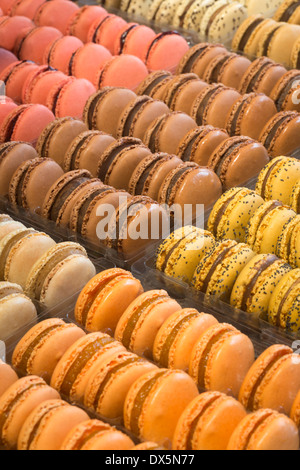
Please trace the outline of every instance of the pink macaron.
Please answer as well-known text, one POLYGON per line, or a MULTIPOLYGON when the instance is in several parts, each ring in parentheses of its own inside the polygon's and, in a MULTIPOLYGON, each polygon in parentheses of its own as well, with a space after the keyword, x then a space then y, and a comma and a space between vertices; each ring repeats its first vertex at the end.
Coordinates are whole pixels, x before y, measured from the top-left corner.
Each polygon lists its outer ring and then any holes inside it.
POLYGON ((56 28, 62 32, 62 34, 66 34, 67 29, 71 18, 79 9, 78 5, 69 0, 52 0, 49 2, 45 2, 40 6, 36 12, 34 17, 34 21, 37 26, 52 26, 56 28))
POLYGON ((100 71, 108 60, 112 59, 112 56, 108 49, 103 46, 91 42, 86 44, 80 48, 72 55, 69 66, 69 74, 78 78, 84 78, 88 80, 96 86, 97 77, 100 71))
POLYGON ((8 12, 11 16, 18 15, 27 17, 33 20, 35 14, 37 10, 46 0, 14 0, 11 4, 10 8, 9 8, 8 12))
POLYGON ((56 39, 62 37, 62 33, 57 29, 52 27, 44 26, 36 27, 27 32, 23 38, 19 42, 18 47, 18 56, 20 60, 31 60, 38 64, 42 64, 45 50, 49 44, 53 42, 56 39))
POLYGON ((5 49, 1 48, 0 49, 0 74, 9 66, 14 63, 18 60, 16 56, 11 52, 5 49))
POLYGON ((104 46, 113 54, 115 53, 115 42, 121 31, 127 26, 127 22, 122 18, 116 15, 108 15, 98 23, 98 25, 94 23, 91 28, 88 35, 88 40, 104 46))
POLYGON ((148 70, 142 60, 135 56, 126 54, 114 57, 106 63, 98 75, 96 84, 100 89, 107 86, 116 87, 124 87, 135 91, 140 84, 148 75, 148 70))
POLYGON ((172 31, 164 32, 158 34, 150 43, 147 50, 145 60, 147 66, 150 71, 161 70, 165 70, 175 72, 182 58, 189 50, 189 46, 186 40, 179 33, 172 31))
POLYGON ((83 42, 78 38, 74 36, 64 36, 64 37, 56 39, 53 42, 49 44, 44 53, 43 63, 48 65, 67 74, 69 73, 69 66, 72 55, 81 47, 83 46, 83 42))
POLYGON ((82 119, 84 107, 88 99, 96 90, 92 83, 85 79, 77 79, 73 77, 67 77, 65 81, 53 87, 49 93, 47 103, 48 108, 50 109, 57 118, 65 117, 69 116, 78 119, 82 119))
POLYGON ((0 0, 0 7, 2 10, 4 15, 8 14, 8 12, 15 1, 16 0, 0 0))
POLYGON ((17 106, 12 99, 6 96, 1 96, 0 94, 0 128, 5 119, 17 106))
POLYGON ((34 27, 33 22, 29 18, 25 17, 16 16, 12 17, 4 17, 6 16, 0 18, 0 47, 1 47, 10 51, 15 51, 15 46, 19 36, 23 34, 30 29, 34 27))
POLYGON ((138 57, 142 60, 144 60, 148 49, 149 43, 153 41, 156 36, 156 34, 153 29, 144 25, 140 25, 136 23, 128 23, 121 29, 116 37, 114 47, 114 51, 115 55, 125 54, 134 55, 138 57))
POLYGON ((35 75, 32 80, 28 83, 26 91, 24 94, 24 103, 35 103, 42 104, 46 107, 49 92, 55 85, 58 86, 65 81, 66 75, 62 72, 48 68, 43 72, 35 75))
POLYGON ((69 25, 66 33, 77 37, 84 42, 88 42, 88 36, 89 30, 92 24, 96 21, 100 21, 108 15, 107 11, 103 8, 99 6, 93 5, 85 5, 76 12, 70 20, 69 25))
POLYGON ((5 84, 5 89, 6 95, 19 104, 23 103, 23 91, 24 83, 26 83, 27 78, 33 74, 39 67, 31 61, 17 61, 5 68, 0 74, 0 78, 5 84))
POLYGON ((12 111, 10 113, 5 119, 0 129, 0 143, 11 141, 21 141, 30 143, 35 146, 38 138, 45 127, 56 118, 53 114, 47 107, 37 104, 32 104, 30 105, 23 105, 19 106, 12 111))

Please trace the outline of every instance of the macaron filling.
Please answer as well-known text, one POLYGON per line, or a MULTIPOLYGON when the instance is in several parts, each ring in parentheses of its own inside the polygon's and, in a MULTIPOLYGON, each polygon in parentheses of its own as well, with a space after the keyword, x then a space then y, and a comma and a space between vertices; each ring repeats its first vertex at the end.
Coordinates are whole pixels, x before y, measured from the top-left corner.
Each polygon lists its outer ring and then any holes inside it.
POLYGON ((265 18, 258 18, 252 22, 246 30, 246 31, 242 36, 237 48, 239 52, 240 51, 243 52, 249 40, 253 33, 260 24, 264 21, 265 21, 265 18))
POLYGON ((279 260, 275 255, 270 255, 267 259, 257 264, 254 268, 255 274, 249 282, 245 287, 242 299, 241 308, 244 312, 248 310, 248 305, 251 305, 253 298, 255 294, 255 290, 254 289, 262 273, 279 260))
POLYGON ((197 111, 196 120, 198 124, 199 125, 203 125, 205 111, 211 100, 212 100, 224 89, 224 85, 218 85, 210 89, 209 87, 203 97, 202 101, 201 101, 197 111))
POLYGON ((80 152, 82 151, 83 147, 86 143, 87 146, 92 139, 93 139, 94 135, 88 134, 80 139, 78 142, 71 155, 69 168, 71 169, 75 169, 76 162, 79 160, 80 156, 80 152))
POLYGON ((139 419, 144 405, 152 390, 155 386, 158 380, 165 375, 166 371, 160 371, 144 384, 138 392, 135 398, 133 406, 131 411, 130 422, 130 428, 133 433, 138 436, 140 435, 139 419))
POLYGON ((175 326, 167 337, 165 341, 161 350, 160 355, 159 362, 162 367, 168 368, 169 364, 169 354, 173 344, 182 328, 185 324, 191 320, 200 316, 199 313, 193 313, 186 316, 178 322, 176 326, 175 326))
MULTIPOLYGON (((185 240, 188 240, 189 242, 193 241, 191 239, 191 233, 188 234, 176 242, 169 251, 165 257, 165 259, 162 265, 161 270, 163 272, 165 272, 168 266, 169 262, 171 258, 174 253, 185 240)), ((196 235, 195 233, 195 237, 196 239, 196 235)))
POLYGON ((217 256, 212 265, 202 284, 201 292, 205 293, 208 291, 209 285, 213 276, 214 275, 219 264, 221 264, 226 258, 229 254, 232 249, 235 248, 235 244, 234 246, 230 246, 226 248, 222 249, 221 253, 217 256))
POLYGON ((204 53, 209 49, 211 45, 205 44, 206 45, 201 45, 189 58, 185 64, 181 72, 182 73, 187 73, 191 71, 196 62, 198 58, 202 58, 203 54, 204 53))
POLYGON ((249 97, 244 97, 239 105, 236 110, 232 118, 231 124, 230 127, 230 135, 234 136, 235 134, 236 136, 237 126, 238 122, 240 117, 242 114, 244 107, 246 107, 249 103, 249 97))
POLYGON ((12 136, 15 128, 19 119, 22 115, 25 109, 25 108, 20 106, 19 110, 18 107, 15 112, 14 116, 9 122, 7 128, 6 126, 5 135, 5 141, 8 141, 12 139, 12 136))
POLYGON ((210 18, 210 19, 207 25, 205 33, 208 38, 209 35, 211 26, 212 26, 214 21, 222 11, 226 9, 228 6, 228 4, 222 6, 214 12, 210 18))
POLYGON ((288 84, 284 84, 286 85, 282 88, 275 101, 276 106, 279 112, 281 110, 285 101, 289 94, 294 88, 295 81, 299 81, 300 79, 300 72, 299 75, 295 75, 292 80, 290 80, 288 84))
POLYGON ((82 205, 79 210, 77 219, 76 230, 77 232, 82 234, 82 233, 84 226, 85 218, 87 215, 88 210, 92 202, 101 195, 105 196, 106 194, 110 194, 114 192, 114 190, 107 186, 102 187, 104 188, 100 188, 95 191, 94 191, 84 200, 82 205))
POLYGON ((300 8, 300 1, 295 1, 297 2, 292 3, 284 12, 281 17, 278 21, 283 22, 288 22, 291 17, 295 11, 296 11, 299 6, 300 8))
POLYGON ((163 118, 159 118, 157 122, 153 129, 152 128, 151 135, 149 141, 149 146, 148 146, 152 153, 155 153, 156 151, 156 143, 157 135, 160 130, 162 125, 163 125, 163 118))
POLYGON ((82 184, 88 181, 89 181, 90 178, 82 176, 83 177, 79 177, 75 178, 68 182, 66 184, 59 192, 56 196, 56 197, 52 205, 50 212, 50 219, 54 221, 56 221, 63 206, 67 198, 82 184))
POLYGON ((101 398, 102 397, 106 387, 113 377, 120 371, 126 367, 131 365, 134 364, 144 364, 148 363, 143 359, 138 357, 133 357, 131 358, 126 360, 120 364, 117 365, 108 371, 105 377, 101 383, 100 384, 95 397, 93 405, 93 409, 97 411, 99 406, 99 402, 101 398))
POLYGON ((232 57, 225 54, 223 58, 222 56, 221 59, 219 59, 214 67, 211 71, 210 76, 210 82, 213 83, 217 83, 220 81, 219 78, 222 68, 226 63, 227 61, 232 59, 232 57))
POLYGON ((91 130, 94 126, 94 121, 95 113, 98 107, 101 100, 112 90, 109 89, 105 89, 107 90, 102 90, 94 95, 94 98, 91 99, 88 106, 87 118, 88 126, 91 130))
POLYGON ((272 174, 274 169, 277 167, 278 163, 280 163, 277 159, 276 161, 271 164, 273 165, 270 165, 268 170, 261 184, 261 191, 260 189, 261 196, 264 200, 265 199, 267 195, 266 194, 267 184, 269 179, 272 174))
POLYGON ((266 216, 274 210, 279 207, 282 207, 282 203, 278 201, 274 201, 271 205, 269 205, 265 211, 261 214, 260 215, 259 219, 257 222, 256 230, 256 234, 258 233, 260 228, 263 223, 266 216))
POLYGON ((120 45, 119 54, 122 54, 124 50, 128 36, 129 36, 130 32, 137 28, 140 25, 136 24, 134 24, 129 27, 129 28, 125 30, 121 36, 120 41, 120 45))
POLYGON ((265 40, 263 48, 263 51, 262 55, 264 56, 268 56, 269 47, 275 34, 282 26, 282 24, 272 30, 267 36, 265 40))
MULTIPOLYGON (((282 320, 281 318, 283 309, 286 302, 287 302, 291 295, 294 289, 298 287, 300 284, 300 279, 297 279, 286 291, 279 305, 277 312, 277 316, 276 320, 277 326, 281 326, 282 320)), ((288 326, 290 327, 293 325, 289 324, 288 326)))
POLYGON ((287 124, 292 120, 294 116, 285 115, 276 121, 268 133, 265 139, 264 140, 264 145, 269 151, 271 147, 274 139, 275 139, 277 133, 283 124, 287 124))
POLYGON ((60 392, 67 397, 69 397, 73 386, 76 380, 85 367, 95 354, 99 353, 105 346, 110 345, 116 341, 108 336, 104 336, 106 337, 98 338, 89 344, 77 354, 72 364, 69 368, 66 374, 60 387, 60 392))
POLYGON ((101 432, 106 431, 111 431, 111 426, 105 423, 103 423, 99 421, 99 422, 95 423, 94 422, 92 426, 90 425, 89 424, 89 428, 84 430, 84 432, 78 437, 77 441, 73 445, 71 450, 80 450, 92 439, 98 434, 101 432))
POLYGON ((0 275, 2 279, 4 279, 4 275, 6 262, 10 251, 14 245, 20 241, 24 237, 33 233, 35 233, 35 229, 27 229, 21 231, 17 233, 12 237, 10 239, 5 245, 1 252, 0 267, 0 275))
POLYGON ((243 190, 241 187, 237 192, 234 193, 231 197, 226 200, 217 212, 215 216, 215 218, 213 226, 213 234, 217 235, 218 231, 219 225, 222 219, 231 203, 236 199, 243 190))
MULTIPOLYGON (((98 177, 102 180, 100 181, 105 181, 106 176, 110 168, 114 161, 123 150, 131 148, 134 144, 134 142, 133 141, 127 142, 122 142, 122 140, 120 140, 117 144, 111 151, 106 153, 104 160, 99 164, 98 171, 98 177)), ((137 145, 140 142, 136 142, 137 145)))
POLYGON ((165 37, 168 36, 173 36, 175 35, 180 36, 180 33, 179 33, 175 31, 166 31, 168 32, 163 32, 156 37, 152 42, 149 47, 147 52, 146 57, 145 64, 149 59, 150 55, 152 51, 156 45, 161 40, 165 37))
POLYGON ((42 425, 44 418, 46 418, 48 414, 55 410, 64 406, 68 406, 68 404, 66 403, 60 402, 58 403, 53 403, 52 405, 48 405, 48 407, 44 410, 43 411, 34 425, 29 436, 28 440, 26 444, 26 450, 29 450, 31 446, 38 434, 40 426, 42 425))
POLYGON ((174 175, 170 181, 168 187, 165 200, 166 204, 170 204, 171 200, 171 196, 172 192, 176 185, 176 183, 178 183, 185 173, 189 172, 195 168, 189 167, 185 167, 180 169, 174 174, 174 175))
POLYGON ((122 343, 125 348, 129 349, 131 341, 132 335, 140 318, 145 314, 150 314, 151 310, 153 310, 157 305, 167 301, 171 298, 166 294, 160 294, 154 296, 151 298, 145 300, 139 307, 135 309, 135 311, 128 320, 127 324, 122 335, 122 343))
POLYGON ((93 37, 91 42, 97 43, 98 35, 101 29, 105 23, 109 20, 115 16, 112 15, 108 15, 102 19, 95 30, 93 37))
POLYGON ((152 171, 161 160, 161 156, 157 156, 148 166, 142 173, 136 183, 135 187, 135 191, 134 191, 136 195, 142 195, 144 192, 144 187, 146 182, 152 171))
POLYGON ((144 94, 150 96, 151 96, 151 94, 156 88, 159 85, 166 80, 167 80, 170 78, 171 78, 169 74, 165 73, 167 74, 162 74, 158 77, 154 77, 156 78, 149 84, 148 83, 146 87, 142 92, 141 90, 140 94, 144 94))
POLYGON ((138 102, 135 105, 130 111, 127 116, 123 126, 122 136, 128 136, 130 133, 135 117, 144 106, 148 102, 152 101, 150 97, 146 96, 141 98, 140 98, 138 102))

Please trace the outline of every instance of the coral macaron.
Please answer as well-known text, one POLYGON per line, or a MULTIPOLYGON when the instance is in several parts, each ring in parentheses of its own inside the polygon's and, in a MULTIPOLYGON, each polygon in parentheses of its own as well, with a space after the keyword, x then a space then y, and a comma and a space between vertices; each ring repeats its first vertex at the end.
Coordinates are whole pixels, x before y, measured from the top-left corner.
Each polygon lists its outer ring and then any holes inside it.
POLYGON ((96 79, 96 86, 100 88, 108 86, 115 87, 124 87, 135 90, 146 77, 148 74, 148 70, 142 60, 135 56, 127 54, 113 57, 112 59, 108 60, 100 71, 96 79))
POLYGON ((180 61, 189 48, 188 44, 184 37, 176 32, 172 31, 170 32, 163 32, 158 34, 151 42, 147 50, 145 62, 150 71, 159 70, 165 70, 175 72, 180 61))
POLYGON ((82 325, 89 331, 109 331, 113 333, 120 318, 128 307, 143 291, 141 283, 128 272, 121 269, 113 269, 99 274, 88 283, 82 291, 77 301, 75 309, 75 317, 78 323, 82 325))
POLYGON ((34 17, 34 21, 37 26, 52 26, 56 28, 60 31, 65 35, 71 18, 79 9, 78 5, 72 2, 65 0, 55 0, 52 2, 44 2, 36 11, 34 17))
POLYGON ((18 379, 18 377, 16 373, 12 368, 12 367, 2 361, 0 361, 0 379, 1 377, 0 384, 0 398, 9 387, 15 383, 18 379))

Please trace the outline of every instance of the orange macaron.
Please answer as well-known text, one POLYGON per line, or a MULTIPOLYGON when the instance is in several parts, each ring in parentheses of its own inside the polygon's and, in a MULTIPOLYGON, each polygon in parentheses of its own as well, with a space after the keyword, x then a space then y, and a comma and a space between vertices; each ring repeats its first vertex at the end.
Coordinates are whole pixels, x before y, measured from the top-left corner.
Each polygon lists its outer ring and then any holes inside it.
POLYGON ((18 380, 18 377, 16 373, 12 368, 12 367, 0 360, 0 397, 3 395, 6 390, 18 380))

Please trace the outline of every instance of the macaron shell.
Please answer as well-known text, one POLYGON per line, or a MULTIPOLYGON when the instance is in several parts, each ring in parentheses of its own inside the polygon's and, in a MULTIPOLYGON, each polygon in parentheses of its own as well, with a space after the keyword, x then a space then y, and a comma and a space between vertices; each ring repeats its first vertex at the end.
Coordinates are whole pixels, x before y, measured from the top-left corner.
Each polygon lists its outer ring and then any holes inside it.
POLYGON ((61 33, 65 35, 67 30, 68 24, 71 18, 79 9, 78 5, 68 1, 60 0, 55 0, 53 4, 47 3, 42 3, 40 8, 36 10, 34 18, 35 23, 40 26, 52 26, 58 29, 61 33))
POLYGON ((113 429, 109 431, 105 431, 101 433, 97 434, 86 443, 82 448, 83 451, 111 450, 131 450, 135 443, 125 434, 120 431, 113 429))
POLYGON ((73 55, 70 62, 70 70, 71 74, 77 78, 84 78, 88 80, 92 83, 97 87, 97 74, 100 69, 104 66, 106 62, 112 58, 111 54, 106 48, 101 45, 92 43, 87 43, 76 51, 73 55))
MULTIPOLYGON (((68 116, 73 117, 77 119, 82 119, 84 107, 88 98, 95 92, 95 88, 92 83, 85 79, 75 79, 66 83, 62 88, 59 94, 58 100, 55 106, 55 113, 56 117, 63 117, 68 116), (76 100, 74 100, 74 96, 76 96, 76 100)), ((48 97, 47 105, 51 108, 51 104, 53 100, 56 95, 56 88, 52 88, 50 93, 48 97)))
POLYGON ((22 223, 18 222, 16 222, 12 220, 13 221, 8 221, 0 223, 0 242, 8 235, 12 232, 14 232, 18 230, 25 229, 25 227, 22 223))
POLYGON ((233 89, 223 89, 215 98, 209 105, 206 109, 206 115, 203 124, 207 125, 208 124, 217 128, 222 129, 226 129, 226 123, 227 115, 235 103, 240 97, 240 93, 233 89))
POLYGON ((13 52, 19 35, 23 35, 30 29, 34 26, 33 22, 29 18, 22 16, 19 15, 11 17, 2 17, 1 27, 0 32, 0 47, 13 52))
POLYGON ((107 62, 99 74, 99 80, 97 79, 98 86, 101 88, 108 86, 115 87, 125 87, 134 91, 146 77, 148 74, 147 66, 137 57, 126 54, 125 53, 124 55, 116 56, 107 62))
POLYGON ((147 105, 146 105, 141 114, 137 114, 133 122, 129 135, 136 138, 143 140, 146 132, 149 127, 152 123, 156 119, 161 116, 169 113, 170 111, 166 104, 160 101, 156 100, 153 102, 151 102, 147 105))
POLYGON ((84 43, 88 41, 89 30, 94 21, 98 21, 99 22, 107 16, 107 11, 103 8, 99 6, 93 5, 85 5, 77 11, 70 20, 69 26, 67 32, 67 33, 75 36, 82 40, 84 43))
MULTIPOLYGON (((294 117, 288 124, 282 126, 276 136, 269 150, 270 155, 274 157, 281 155, 290 156, 298 149, 299 145, 299 129, 300 121, 299 117, 296 113, 294 117)), ((264 134, 264 130, 259 138, 264 134)), ((265 128, 267 128, 268 123, 265 128)), ((273 121, 269 121, 269 123, 273 121)))
POLYGON ((10 15, 14 16, 16 15, 25 16, 33 20, 36 10, 44 3, 43 0, 14 0, 14 3, 10 6, 12 7, 8 10, 10 13, 10 15))
POLYGON ((299 37, 300 29, 300 25, 290 25, 286 24, 279 28, 278 30, 274 35, 268 50, 268 57, 277 62, 289 67, 291 66, 290 56, 292 48, 295 42, 299 37), (281 45, 284 44, 284 47, 281 45))
POLYGON ((53 42, 49 44, 44 53, 43 63, 48 65, 68 75, 69 71, 69 64, 72 56, 79 48, 83 46, 83 43, 80 39, 73 36, 64 36, 64 37, 57 39, 53 42))
POLYGON ((174 155, 171 159, 163 163, 155 170, 154 174, 152 174, 150 179, 145 182, 144 188, 143 195, 149 197, 155 201, 158 201, 160 189, 165 179, 170 172, 176 168, 181 165, 182 161, 174 155))
POLYGON ((6 392, 9 387, 15 383, 18 379, 18 377, 14 370, 7 364, 1 361, 0 362, 0 375, 1 379, 0 384, 0 398, 6 392))
POLYGON ((180 61, 189 48, 187 41, 181 36, 177 33, 162 33, 156 37, 151 44, 146 57, 146 65, 150 71, 159 70, 165 70, 175 72, 180 61))
POLYGON ((27 89, 24 93, 25 97, 24 103, 42 104, 46 107, 49 91, 54 86, 64 82, 66 77, 63 73, 59 71, 47 70, 47 71, 40 73, 32 80, 28 83, 27 89))
POLYGON ((274 290, 274 291, 270 300, 268 315, 268 320, 271 324, 280 326, 287 329, 298 332, 299 328, 299 315, 298 311, 299 307, 298 299, 299 291, 299 269, 295 269, 286 274, 280 281, 274 290))
POLYGON ((54 40, 62 37, 62 33, 58 29, 51 27, 45 26, 33 28, 25 37, 21 45, 19 52, 19 60, 31 60, 39 65, 43 63, 43 57, 45 49, 48 45, 48 44, 54 40))
POLYGON ((11 294, 0 301, 0 337, 1 341, 6 341, 17 333, 20 329, 29 324, 33 324, 37 322, 37 311, 35 306, 29 298, 22 294, 11 294))

